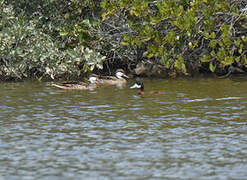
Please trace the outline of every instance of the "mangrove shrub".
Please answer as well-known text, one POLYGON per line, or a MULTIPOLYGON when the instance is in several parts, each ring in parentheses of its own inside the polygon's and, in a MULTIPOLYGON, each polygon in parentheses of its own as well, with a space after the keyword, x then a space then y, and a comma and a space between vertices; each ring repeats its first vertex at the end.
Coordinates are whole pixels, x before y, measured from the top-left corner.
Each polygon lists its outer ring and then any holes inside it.
POLYGON ((38 1, 20 0, 1 0, 0 5, 0 78, 4 80, 13 79, 38 78, 39 79, 46 78, 50 79, 72 77, 78 77, 99 69, 107 70, 111 73, 113 69, 122 68, 132 71, 139 62, 149 62, 163 66, 167 71, 175 73, 191 74, 199 72, 213 72, 223 74, 235 67, 245 71, 247 64, 246 54, 247 50, 247 2, 243 0, 238 1, 232 0, 223 1, 219 0, 120 0, 42 0, 38 1))
POLYGON ((129 26, 129 31, 123 34, 121 44, 131 49, 142 50, 143 54, 142 59, 149 59, 156 63, 160 63, 170 70, 178 70, 186 73, 188 70, 193 73, 201 71, 206 72, 211 71, 213 72, 217 70, 222 72, 230 66, 236 66, 245 69, 247 65, 247 61, 246 54, 247 50, 246 46, 247 42, 247 2, 231 0, 226 1, 218 0, 168 0, 164 1, 160 0, 156 1, 148 0, 124 0, 114 1, 102 0, 101 5, 104 10, 102 15, 103 21, 111 22, 115 20, 117 16, 123 18, 122 22, 126 22, 125 26, 129 26))
MULTIPOLYGON (((1 1, 0 18, 1 16, 0 26, 0 75, 1 79, 6 80, 32 78, 45 78, 52 79, 62 77, 79 76, 82 74, 92 71, 95 67, 102 68, 102 64, 105 57, 98 52, 93 50, 89 45, 91 40, 89 28, 91 25, 85 15, 80 15, 80 10, 75 8, 74 1, 53 1, 49 0, 35 1, 23 0, 9 1, 5 0, 1 1), (69 29, 69 31, 64 30, 69 29)), ((92 3, 84 2, 85 7, 90 6, 92 3)), ((88 10, 93 12, 93 8, 88 10)), ((86 14, 89 15, 88 11, 86 14)))

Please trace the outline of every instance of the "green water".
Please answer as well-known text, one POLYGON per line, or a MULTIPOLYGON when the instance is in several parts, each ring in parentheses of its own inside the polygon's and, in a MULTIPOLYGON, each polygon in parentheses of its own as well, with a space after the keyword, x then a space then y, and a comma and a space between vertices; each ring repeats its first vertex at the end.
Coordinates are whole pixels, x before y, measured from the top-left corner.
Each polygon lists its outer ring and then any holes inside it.
POLYGON ((191 79, 169 80, 144 80, 145 86, 145 91, 154 90, 162 90, 165 94, 137 96, 137 90, 128 88, 134 81, 129 82, 126 88, 120 89, 113 86, 101 87, 93 91, 63 91, 50 86, 46 83, 23 82, 19 83, 0 83, 0 179, 122 179, 210 179, 247 179, 247 100, 246 96, 247 86, 247 79, 235 79, 191 79))

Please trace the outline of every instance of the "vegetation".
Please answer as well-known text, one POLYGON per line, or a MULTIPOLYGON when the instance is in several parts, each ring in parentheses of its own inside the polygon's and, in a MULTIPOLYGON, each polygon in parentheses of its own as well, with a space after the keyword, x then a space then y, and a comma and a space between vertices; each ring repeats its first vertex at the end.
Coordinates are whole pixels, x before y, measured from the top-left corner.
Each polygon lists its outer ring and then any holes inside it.
POLYGON ((75 5, 82 8, 87 8, 93 6, 88 2, 81 1, 81 4, 74 4, 74 1, 60 1, 44 0, 31 2, 28 0, 24 0, 8 1, 6 0, 1 2, 1 7, 3 7, 0 11, 1 20, 0 25, 0 42, 1 46, 0 67, 0 75, 3 80, 21 79, 30 78, 45 78, 52 79, 62 77, 76 77, 82 75, 87 72, 92 71, 95 67, 99 68, 103 68, 102 64, 106 57, 102 55, 95 49, 90 49, 90 42, 94 35, 90 36, 91 33, 89 28, 94 25, 89 22, 88 17, 94 13, 93 8, 90 8, 90 12, 80 12, 75 5), (74 13, 70 18, 70 11, 74 13))
POLYGON ((110 73, 117 68, 123 68, 132 72, 138 63, 148 61, 154 64, 159 64, 171 74, 191 74, 212 72, 218 74, 230 73, 235 69, 247 71, 247 1, 223 0, 169 0, 165 1, 141 0, 120 0, 116 1, 110 0, 42 0, 38 1, 20 0, 1 0, 0 19, 0 79, 4 80, 23 79, 28 78, 47 79, 79 77, 98 69, 110 73))

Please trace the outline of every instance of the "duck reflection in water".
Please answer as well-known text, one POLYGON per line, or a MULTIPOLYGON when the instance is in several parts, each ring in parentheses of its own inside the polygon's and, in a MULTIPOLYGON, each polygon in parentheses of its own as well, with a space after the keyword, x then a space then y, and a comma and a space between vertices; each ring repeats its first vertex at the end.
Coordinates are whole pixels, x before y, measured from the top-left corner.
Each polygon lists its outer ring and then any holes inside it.
POLYGON ((146 92, 144 92, 144 83, 142 82, 137 82, 133 84, 130 88, 132 89, 136 88, 139 89, 138 94, 138 95, 149 94, 163 94, 164 92, 157 90, 150 91, 146 92))

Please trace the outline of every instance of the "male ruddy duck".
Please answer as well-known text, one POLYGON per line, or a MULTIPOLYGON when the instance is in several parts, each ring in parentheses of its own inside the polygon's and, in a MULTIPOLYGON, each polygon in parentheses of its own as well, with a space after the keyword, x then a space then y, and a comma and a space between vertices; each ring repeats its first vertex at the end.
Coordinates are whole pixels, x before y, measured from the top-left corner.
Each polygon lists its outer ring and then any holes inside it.
POLYGON ((103 76, 100 78, 100 82, 98 83, 105 85, 122 85, 127 83, 127 80, 124 78, 129 78, 125 73, 123 69, 117 69, 115 75, 116 76, 103 76))
POLYGON ((89 77, 89 82, 90 82, 89 84, 82 82, 66 82, 59 84, 61 85, 57 84, 52 84, 52 86, 58 87, 58 88, 66 90, 92 90, 96 88, 98 83, 100 83, 101 80, 94 76, 90 76, 92 77, 89 77))
POLYGON ((138 94, 138 95, 149 94, 163 94, 164 92, 157 90, 150 91, 148 92, 144 92, 144 83, 142 82, 137 82, 134 84, 129 88, 134 89, 135 88, 139 89, 138 94))

